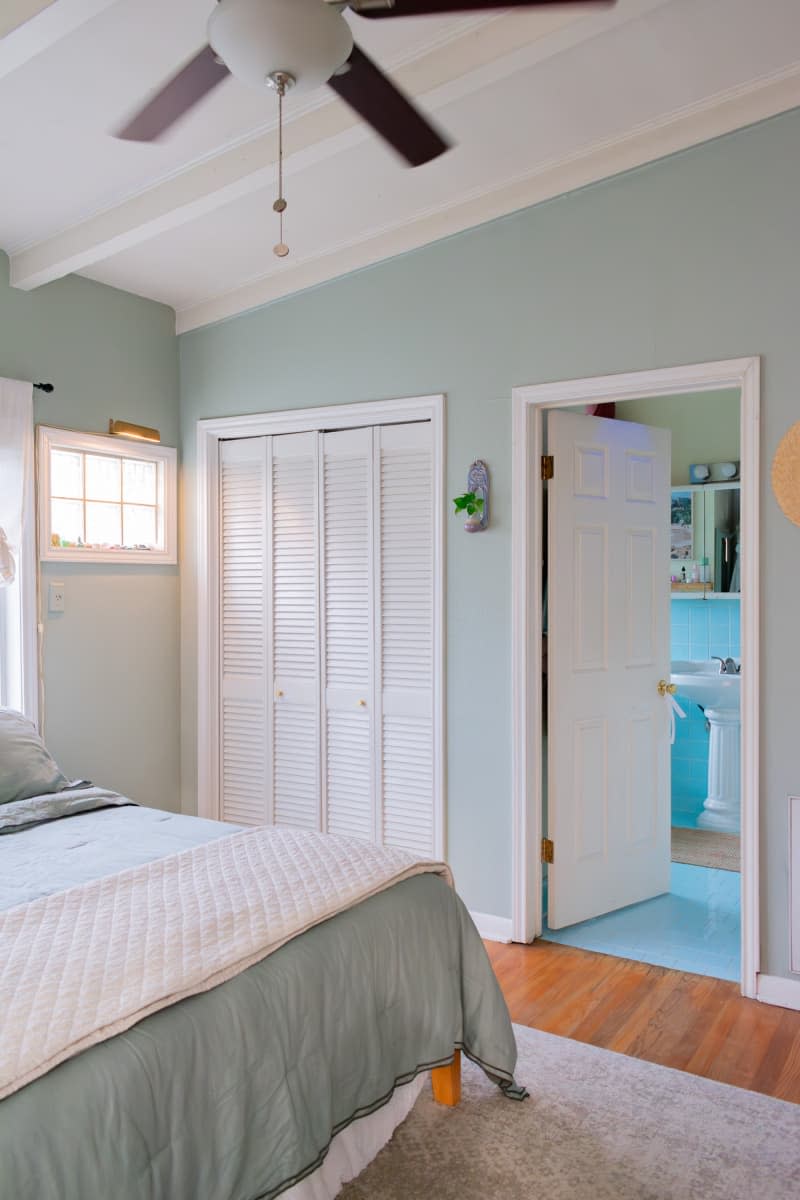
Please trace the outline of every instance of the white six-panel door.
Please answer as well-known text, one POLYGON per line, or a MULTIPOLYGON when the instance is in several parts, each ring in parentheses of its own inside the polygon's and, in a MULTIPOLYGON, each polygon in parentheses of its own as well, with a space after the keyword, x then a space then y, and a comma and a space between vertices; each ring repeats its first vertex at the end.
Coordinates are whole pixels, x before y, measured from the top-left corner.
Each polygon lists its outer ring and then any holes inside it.
POLYGON ((560 928, 670 890, 670 766, 668 698, 659 695, 658 684, 670 675, 669 601, 670 432, 630 423, 555 411, 547 415, 548 449, 554 459, 554 476, 548 487, 548 833, 554 844, 554 861, 548 871, 548 925, 560 928))
POLYGON ((434 749, 434 631, 432 433, 429 421, 331 432, 291 434, 221 443, 221 678, 222 684, 221 817, 249 824, 271 822, 363 837, 432 854, 435 840, 434 749))

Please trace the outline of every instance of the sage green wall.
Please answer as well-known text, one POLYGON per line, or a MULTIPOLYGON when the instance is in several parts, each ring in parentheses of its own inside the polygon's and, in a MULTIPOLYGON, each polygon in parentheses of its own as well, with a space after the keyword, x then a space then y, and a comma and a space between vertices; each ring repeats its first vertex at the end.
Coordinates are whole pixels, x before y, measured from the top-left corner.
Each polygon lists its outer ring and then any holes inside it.
POLYGON ((651 426, 670 430, 672 434, 672 485, 689 483, 689 464, 734 461, 740 461, 740 398, 738 389, 722 389, 712 393, 669 396, 627 401, 617 404, 616 413, 618 418, 651 426))
POLYGON ((501 915, 511 912, 510 532, 511 394, 512 385, 761 354, 764 366, 762 470, 762 860, 763 970, 788 974, 787 794, 800 790, 796 705, 789 702, 800 677, 800 640, 796 632, 796 597, 800 589, 800 531, 781 516, 769 488, 769 464, 779 438, 800 415, 796 318, 800 307, 800 245, 797 198, 800 193, 800 114, 796 111, 650 166, 533 208, 180 339, 185 505, 183 593, 183 775, 185 808, 192 810, 195 787, 195 615, 193 591, 195 419, 203 417, 435 392, 447 392, 447 484, 449 496, 463 489, 467 466, 476 455, 488 460, 493 480, 492 528, 471 538, 451 519, 447 551, 447 656, 449 853, 460 889, 471 908, 501 915))
MULTIPOLYGON (((45 564, 42 572, 45 595, 49 580, 65 581, 65 614, 44 615, 45 735, 52 752, 68 775, 88 777, 145 803, 179 809, 179 605, 178 568, 123 565, 45 564)), ((9 288, 7 257, 0 252, 0 376, 54 383, 55 391, 49 396, 34 391, 36 422, 103 433, 112 415, 159 428, 166 445, 178 445, 178 365, 173 313, 165 307, 78 277, 67 278, 28 294, 9 288)))

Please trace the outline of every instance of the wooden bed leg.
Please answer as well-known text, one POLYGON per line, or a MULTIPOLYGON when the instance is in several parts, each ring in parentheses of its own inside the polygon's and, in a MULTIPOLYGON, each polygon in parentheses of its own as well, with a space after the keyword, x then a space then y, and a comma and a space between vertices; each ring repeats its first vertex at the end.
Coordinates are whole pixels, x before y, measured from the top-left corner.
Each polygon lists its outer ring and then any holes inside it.
POLYGON ((434 1101, 449 1106, 455 1106, 459 1103, 461 1096, 461 1050, 455 1050, 453 1060, 447 1065, 432 1069, 431 1075, 434 1101))

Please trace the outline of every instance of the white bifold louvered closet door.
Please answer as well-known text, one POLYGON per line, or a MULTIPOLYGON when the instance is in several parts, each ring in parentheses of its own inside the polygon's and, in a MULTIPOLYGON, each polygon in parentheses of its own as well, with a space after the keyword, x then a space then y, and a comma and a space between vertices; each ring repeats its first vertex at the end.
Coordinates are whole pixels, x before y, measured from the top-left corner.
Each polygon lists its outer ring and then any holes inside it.
POLYGON ((221 443, 221 576, 220 585, 221 729, 220 816, 237 823, 292 825, 354 835, 432 855, 435 842, 432 433, 429 421, 329 432, 279 435, 221 443))

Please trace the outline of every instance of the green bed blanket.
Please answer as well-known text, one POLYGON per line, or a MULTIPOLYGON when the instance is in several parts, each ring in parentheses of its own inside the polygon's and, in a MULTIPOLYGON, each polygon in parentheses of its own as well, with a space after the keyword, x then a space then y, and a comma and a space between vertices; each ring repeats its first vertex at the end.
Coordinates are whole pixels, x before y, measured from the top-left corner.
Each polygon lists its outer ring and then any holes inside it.
MULTIPOLYGON (((397 1085, 410 1080, 421 1070, 448 1061, 457 1046, 477 1061, 515 1098, 525 1094, 513 1084, 516 1048, 507 1010, 480 938, 461 901, 439 876, 423 875, 405 881, 310 930, 232 980, 148 1017, 130 1030, 80 1054, 0 1103, 0 1200, 270 1200, 318 1167, 333 1136, 357 1117, 384 1105, 397 1085)), ((66 821, 74 839, 82 817, 66 821)))

